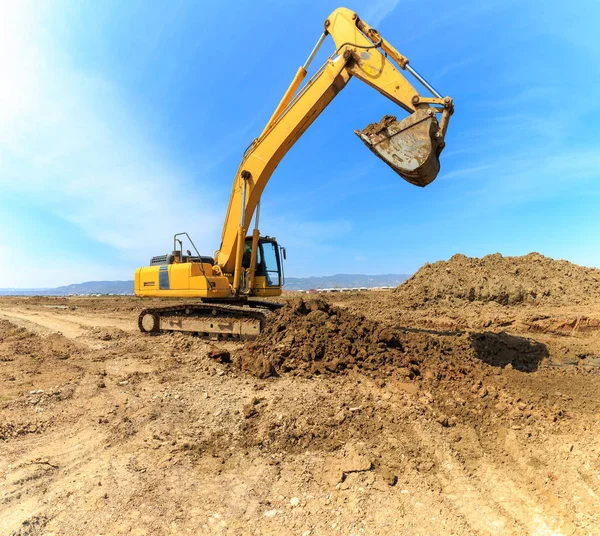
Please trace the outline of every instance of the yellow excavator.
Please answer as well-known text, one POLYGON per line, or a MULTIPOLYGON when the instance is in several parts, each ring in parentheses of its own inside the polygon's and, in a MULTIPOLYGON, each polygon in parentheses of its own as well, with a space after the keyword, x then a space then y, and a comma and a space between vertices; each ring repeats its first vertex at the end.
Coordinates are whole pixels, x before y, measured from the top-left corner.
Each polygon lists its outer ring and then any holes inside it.
POLYGON ((197 301, 170 306, 149 308, 140 313, 138 324, 142 332, 180 331, 198 333, 214 339, 224 336, 243 339, 256 338, 264 325, 267 311, 277 308, 281 304, 255 299, 280 295, 284 281, 283 264, 286 253, 273 237, 261 236, 258 228, 261 195, 274 170, 286 153, 353 77, 371 86, 409 114, 400 121, 390 115, 356 133, 369 149, 409 183, 423 187, 435 180, 440 168, 439 158, 453 107, 452 99, 441 95, 413 69, 408 60, 354 12, 345 8, 338 8, 325 20, 324 31, 305 64, 301 66, 260 136, 252 142, 245 152, 235 177, 223 228, 220 248, 213 257, 201 256, 187 233, 175 234, 172 253, 152 258, 149 266, 137 269, 134 283, 136 295, 144 297, 187 298, 197 301), (308 67, 328 34, 335 43, 335 51, 303 86, 308 67), (431 95, 423 97, 399 70, 408 71, 431 95), (183 251, 185 239, 195 251, 183 251), (248 235, 253 216, 255 220, 253 231, 248 235))

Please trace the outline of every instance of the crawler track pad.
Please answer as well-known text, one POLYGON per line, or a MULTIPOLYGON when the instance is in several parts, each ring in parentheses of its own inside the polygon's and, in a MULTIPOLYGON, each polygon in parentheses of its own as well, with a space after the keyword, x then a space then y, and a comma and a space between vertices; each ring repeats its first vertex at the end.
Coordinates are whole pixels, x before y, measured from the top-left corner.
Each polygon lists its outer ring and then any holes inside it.
POLYGON ((140 330, 145 333, 155 333, 177 331, 195 333, 212 339, 227 338, 246 340, 257 338, 264 326, 266 319, 264 312, 250 310, 246 308, 193 303, 191 304, 168 307, 146 309, 140 313, 138 323, 140 330))

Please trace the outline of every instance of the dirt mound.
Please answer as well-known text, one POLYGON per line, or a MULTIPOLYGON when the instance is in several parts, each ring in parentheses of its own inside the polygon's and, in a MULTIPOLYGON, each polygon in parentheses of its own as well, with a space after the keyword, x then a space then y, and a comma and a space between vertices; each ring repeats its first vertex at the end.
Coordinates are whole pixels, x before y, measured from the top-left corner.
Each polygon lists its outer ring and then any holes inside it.
POLYGON ((416 308, 440 303, 467 302, 496 302, 503 305, 514 305, 524 303, 537 305, 541 304, 554 306, 592 303, 600 300, 600 270, 579 266, 564 260, 555 260, 536 253, 531 253, 525 256, 513 257, 504 257, 500 254, 488 255, 482 258, 470 258, 460 254, 455 255, 447 261, 439 261, 432 264, 427 263, 415 274, 396 289, 395 296, 401 305, 416 308))
POLYGON ((237 362, 240 367, 260 377, 266 377, 283 373, 292 373, 300 375, 311 375, 357 368, 375 373, 390 365, 396 368, 409 366, 413 364, 403 351, 402 344, 397 334, 388 329, 345 310, 339 309, 320 299, 306 301, 300 298, 291 302, 270 318, 266 328, 256 340, 246 346, 238 355, 237 362))
POLYGON ((119 328, 115 327, 93 327, 89 329, 89 335, 94 338, 104 341, 118 340, 121 339, 127 335, 125 331, 119 328))
POLYGON ((391 329, 347 310, 335 307, 320 299, 306 301, 299 297, 270 318, 266 328, 257 339, 238 351, 235 361, 240 368, 262 378, 284 374, 310 376, 355 370, 375 378, 393 378, 403 381, 426 377, 449 380, 463 377, 484 366, 504 367, 509 364, 518 370, 529 371, 536 370, 540 361, 549 355, 546 348, 532 340, 503 333, 479 332, 441 332, 423 329, 391 329))

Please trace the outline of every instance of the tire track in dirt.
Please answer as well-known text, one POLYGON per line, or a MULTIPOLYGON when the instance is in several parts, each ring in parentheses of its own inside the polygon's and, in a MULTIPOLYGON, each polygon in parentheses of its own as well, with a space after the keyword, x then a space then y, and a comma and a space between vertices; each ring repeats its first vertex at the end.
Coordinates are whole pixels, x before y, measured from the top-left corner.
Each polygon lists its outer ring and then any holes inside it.
POLYGON ((63 335, 68 338, 74 339, 84 334, 86 330, 82 326, 79 322, 68 321, 63 320, 59 317, 50 313, 36 312, 27 313, 11 311, 5 309, 0 312, 0 317, 10 321, 14 324, 25 328, 37 334, 42 335, 59 332, 63 335))
POLYGON ((5 460, 0 466, 2 497, 2 503, 5 507, 0 510, 0 533, 8 534, 11 527, 19 526, 31 518, 42 515, 47 520, 51 520, 56 514, 55 510, 62 510, 69 502, 68 497, 73 493, 80 490, 83 482, 90 482, 90 475, 101 475, 104 471, 105 457, 101 455, 104 438, 96 429, 88 426, 75 433, 63 429, 48 433, 42 438, 36 438, 25 452, 19 452, 17 444, 6 453, 5 460), (59 450, 55 445, 62 445, 59 450))
POLYGON ((137 318, 133 313, 130 318, 125 317, 121 318, 107 317, 99 314, 95 315, 71 315, 63 313, 55 314, 49 312, 41 311, 23 312, 3 309, 0 315, 10 319, 26 321, 51 331, 55 331, 59 330, 67 337, 74 338, 85 333, 88 327, 109 327, 118 328, 130 332, 137 332, 137 318))
POLYGON ((511 535, 515 534, 540 536, 563 533, 556 532, 546 524, 552 520, 554 514, 545 516, 540 504, 531 499, 531 489, 523 491, 523 484, 512 472, 505 469, 498 471, 488 459, 495 457, 498 453, 484 453, 477 461, 471 460, 465 465, 453 459, 458 453, 451 449, 443 454, 439 449, 436 453, 439 459, 440 479, 443 483, 444 492, 466 516, 470 524, 477 533, 496 535, 511 535), (470 469, 467 465, 476 466, 470 469))

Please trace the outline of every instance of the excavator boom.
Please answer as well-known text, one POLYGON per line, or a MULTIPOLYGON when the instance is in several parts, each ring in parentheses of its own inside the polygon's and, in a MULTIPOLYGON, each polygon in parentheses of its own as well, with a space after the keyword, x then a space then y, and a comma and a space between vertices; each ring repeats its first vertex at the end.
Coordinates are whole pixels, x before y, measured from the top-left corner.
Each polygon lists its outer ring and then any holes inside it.
POLYGON ((448 97, 442 98, 409 64, 408 60, 352 11, 345 8, 338 8, 324 22, 324 32, 304 66, 300 67, 282 100, 259 138, 255 139, 246 152, 236 174, 223 229, 221 246, 216 255, 217 264, 227 273, 234 273, 234 286, 242 274, 238 262, 242 255, 243 241, 266 184, 282 158, 318 116, 353 77, 369 85, 411 115, 399 122, 395 116, 387 116, 381 121, 356 132, 368 148, 408 182, 423 187, 435 180, 440 168, 439 156, 445 144, 444 139, 450 116, 453 112, 453 101, 448 97), (298 88, 306 75, 308 67, 327 34, 331 36, 336 46, 335 52, 304 86, 298 88), (408 69, 434 96, 424 98, 398 69, 408 69), (442 115, 439 123, 436 115, 442 115))

